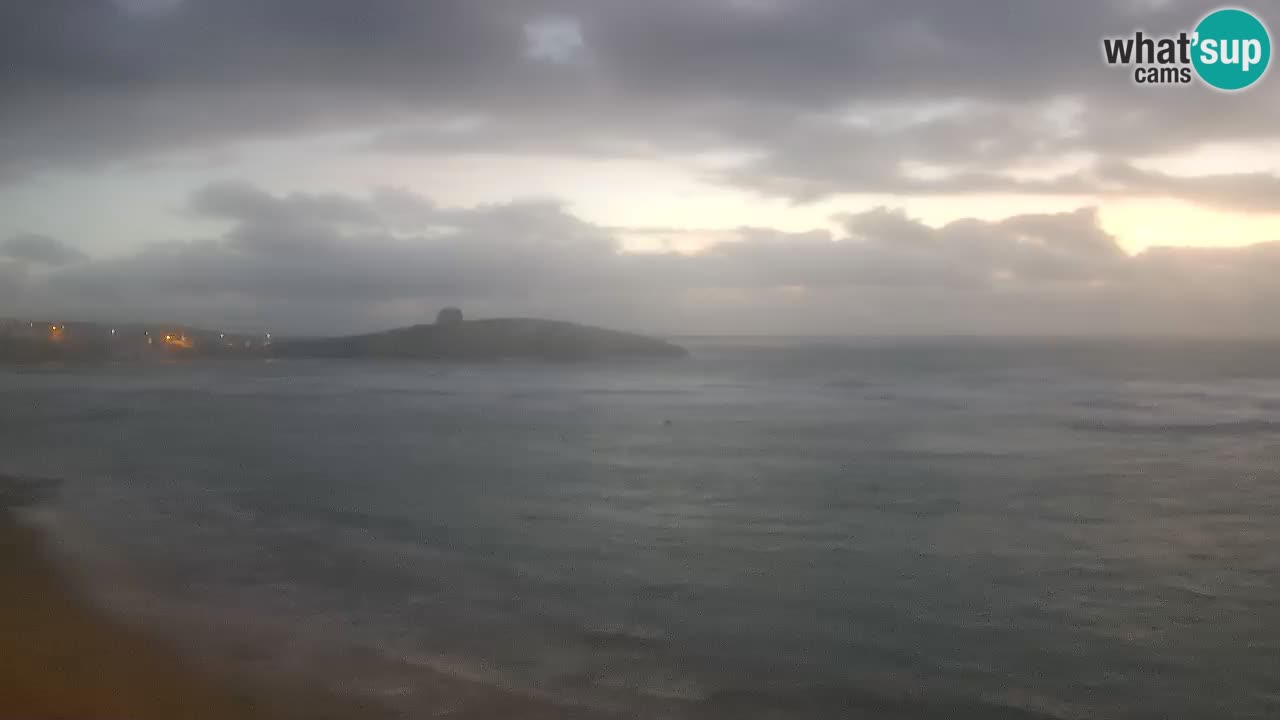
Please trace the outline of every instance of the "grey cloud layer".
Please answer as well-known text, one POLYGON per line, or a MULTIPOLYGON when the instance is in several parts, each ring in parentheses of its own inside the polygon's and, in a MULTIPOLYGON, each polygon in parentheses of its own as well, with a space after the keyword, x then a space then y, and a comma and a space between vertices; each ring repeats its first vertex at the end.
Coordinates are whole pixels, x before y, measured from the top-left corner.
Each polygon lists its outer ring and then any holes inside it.
MULTIPOLYGON (((1192 176, 1159 171, 1150 158, 1218 142, 1280 141, 1280 97, 1274 76, 1250 92, 1228 96, 1197 88, 1136 89, 1125 71, 1102 64, 1099 39, 1141 28, 1161 34, 1186 28, 1212 6, 1196 2, 951 0, 42 0, 0 4, 0 183, 41 171, 206 149, 256 138, 302 138, 321 131, 350 131, 358 153, 732 157, 736 162, 706 165, 711 180, 799 201, 848 192, 906 195, 993 192, 1110 197, 1175 197, 1234 211, 1280 212, 1280 176, 1214 167, 1192 176), (561 46, 529 45, 536 24, 560 29, 561 46)), ((460 303, 473 314, 535 314, 669 332, 1274 332, 1280 245, 1230 249, 1154 249, 1130 258, 1099 226, 1095 211, 954 222, 936 229, 884 208, 838 218, 835 231, 790 232, 740 227, 695 255, 625 252, 612 231, 580 220, 554 202, 520 202, 456 209, 398 189, 368 195, 271 194, 248 184, 220 183, 194 192, 189 211, 227 223, 222 235, 149 246, 115 257, 92 259, 53 237, 23 234, 0 243, 0 303, 20 311, 321 332, 388 326, 428 318, 441 303, 460 303)), ((1273 3, 1256 7, 1264 17, 1280 17, 1273 3)))
POLYGON ((1101 64, 1099 39, 1143 27, 1156 33, 1184 29, 1211 7, 1197 2, 949 0, 525 0, 180 0, 166 10, 141 11, 104 0, 46 0, 4 4, 0 18, 0 175, 26 172, 56 163, 96 161, 257 137, 288 137, 320 130, 364 130, 373 136, 368 148, 390 152, 680 153, 737 148, 750 159, 714 178, 756 190, 804 200, 838 192, 916 193, 1017 192, 1170 196, 1249 211, 1277 211, 1275 176, 1174 178, 1132 170, 1127 161, 1216 141, 1255 141, 1280 136, 1280 96, 1272 82, 1242 95, 1214 94, 1202 88, 1135 89, 1127 73, 1101 64), (529 54, 525 29, 531 21, 552 16, 579 27, 583 45, 555 63, 529 54), (1094 168, 1044 181, 1017 181, 1007 169, 1084 153, 1094 158, 1094 168), (906 161, 945 167, 946 177, 925 180, 902 171, 906 161))
POLYGON ((13 261, 36 263, 53 266, 66 265, 84 260, 86 256, 77 249, 51 237, 33 234, 19 234, 0 243, 0 257, 6 257, 13 261))
POLYGON ((458 302, 475 314, 541 314, 668 332, 1139 332, 1270 332, 1280 299, 1273 277, 1280 268, 1280 244, 1235 249, 1155 249, 1130 258, 1099 225, 1094 211, 1018 216, 999 222, 961 220, 935 229, 886 208, 842 216, 838 236, 826 231, 792 234, 760 228, 740 228, 733 238, 693 255, 625 252, 607 231, 569 215, 556 204, 533 202, 450 209, 403 190, 380 190, 365 198, 336 195, 272 195, 245 184, 217 184, 202 189, 190 200, 193 210, 233 221, 222 236, 153 246, 128 255, 50 267, 0 263, 0 272, 13 275, 3 284, 15 308, 50 308, 79 317, 173 320, 314 332, 362 329, 423 320, 442 304, 458 302))

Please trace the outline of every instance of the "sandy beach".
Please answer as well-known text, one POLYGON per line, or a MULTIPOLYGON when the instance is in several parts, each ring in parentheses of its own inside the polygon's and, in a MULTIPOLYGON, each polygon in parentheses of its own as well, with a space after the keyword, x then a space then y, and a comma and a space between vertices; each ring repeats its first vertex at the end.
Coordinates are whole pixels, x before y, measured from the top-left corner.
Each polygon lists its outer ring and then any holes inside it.
POLYGON ((239 687, 185 661, 157 638, 110 619, 80 597, 68 577, 57 567, 37 532, 17 522, 9 512, 0 512, 0 563, 6 570, 0 577, 0 714, 6 717, 41 718, 115 718, 158 719, 187 718, 350 717, 354 712, 366 717, 377 714, 374 708, 357 707, 311 693, 265 692, 239 687))
MULTIPOLYGON (((316 658, 316 674, 257 673, 255 662, 236 664, 232 643, 196 661, 157 630, 121 620, 92 603, 74 573, 69 572, 55 547, 10 508, 0 508, 0 609, 0 718, 46 719, 101 718, 214 720, 271 718, 366 719, 424 715, 478 720, 496 718, 560 718, 569 709, 550 702, 427 671, 416 672, 412 682, 422 691, 408 701, 409 708, 332 690, 334 679, 342 680, 342 673, 331 668, 332 658, 316 658)), ((383 663, 370 656, 358 663, 366 669, 383 663)), ((597 713, 578 708, 574 717, 602 717, 597 713)), ((209 629, 199 629, 196 635, 210 635, 209 629)))

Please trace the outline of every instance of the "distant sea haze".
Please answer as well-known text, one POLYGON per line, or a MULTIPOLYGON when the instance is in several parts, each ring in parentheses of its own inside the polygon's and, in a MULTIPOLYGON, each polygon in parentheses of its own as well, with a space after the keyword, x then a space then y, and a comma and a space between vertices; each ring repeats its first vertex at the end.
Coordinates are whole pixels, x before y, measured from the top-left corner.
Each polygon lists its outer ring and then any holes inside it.
POLYGON ((1280 651, 1280 496, 1280 345, 1268 342, 1099 340, 826 340, 688 342, 691 356, 615 363, 405 363, 315 359, 0 371, 0 475, 33 479, 22 492, 39 497, 57 535, 119 610, 182 628, 193 619, 224 629, 263 672, 313 672, 412 717, 446 708, 449 687, 488 687, 558 704, 564 717, 767 718, 1272 718, 1280 716, 1275 670, 1280 651))

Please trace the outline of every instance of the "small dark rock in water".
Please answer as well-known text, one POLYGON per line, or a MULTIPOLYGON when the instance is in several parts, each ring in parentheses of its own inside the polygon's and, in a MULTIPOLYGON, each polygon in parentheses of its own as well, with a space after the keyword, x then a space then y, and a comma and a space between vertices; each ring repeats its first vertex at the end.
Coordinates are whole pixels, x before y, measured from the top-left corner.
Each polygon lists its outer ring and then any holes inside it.
POLYGON ((663 426, 666 427, 672 426, 673 424, 672 420, 666 418, 663 422, 663 426))

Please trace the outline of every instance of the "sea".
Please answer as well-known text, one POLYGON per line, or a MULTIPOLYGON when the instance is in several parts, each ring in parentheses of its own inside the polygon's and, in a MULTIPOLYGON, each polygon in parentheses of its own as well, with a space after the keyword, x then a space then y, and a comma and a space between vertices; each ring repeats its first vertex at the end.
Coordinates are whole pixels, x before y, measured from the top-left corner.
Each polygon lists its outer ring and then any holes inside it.
POLYGON ((257 675, 290 674, 375 699, 408 718, 446 713, 452 691, 528 698, 566 718, 1280 718, 1280 342, 1210 339, 1035 338, 680 338, 689 358, 570 364, 263 360, 0 370, 0 475, 46 488, 38 519, 105 605, 168 627, 189 627, 193 650, 231 642, 234 660, 257 675))

